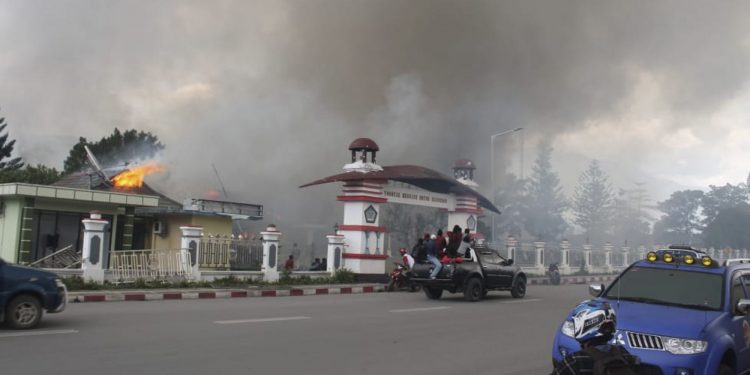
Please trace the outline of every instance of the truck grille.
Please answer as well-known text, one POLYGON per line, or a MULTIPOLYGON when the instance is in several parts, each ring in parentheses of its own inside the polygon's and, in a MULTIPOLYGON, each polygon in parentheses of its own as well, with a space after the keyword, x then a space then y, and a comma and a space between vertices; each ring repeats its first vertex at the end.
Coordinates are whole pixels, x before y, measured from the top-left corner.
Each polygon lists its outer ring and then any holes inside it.
POLYGON ((632 348, 646 349, 657 350, 664 350, 663 342, 660 336, 638 333, 629 332, 627 333, 629 344, 632 348))

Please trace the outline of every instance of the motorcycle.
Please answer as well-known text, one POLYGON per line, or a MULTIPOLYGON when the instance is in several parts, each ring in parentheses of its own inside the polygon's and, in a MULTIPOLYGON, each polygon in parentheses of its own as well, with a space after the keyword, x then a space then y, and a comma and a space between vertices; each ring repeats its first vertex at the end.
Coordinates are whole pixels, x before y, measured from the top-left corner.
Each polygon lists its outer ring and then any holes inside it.
POLYGON ((559 285, 561 282, 561 276, 557 264, 552 264, 549 266, 548 273, 551 286, 552 285, 559 285))
POLYGON ((396 267, 390 274, 390 280, 385 290, 390 292, 401 289, 407 287, 410 292, 414 292, 419 291, 420 287, 412 282, 411 279, 410 273, 404 265, 398 263, 394 263, 396 267))

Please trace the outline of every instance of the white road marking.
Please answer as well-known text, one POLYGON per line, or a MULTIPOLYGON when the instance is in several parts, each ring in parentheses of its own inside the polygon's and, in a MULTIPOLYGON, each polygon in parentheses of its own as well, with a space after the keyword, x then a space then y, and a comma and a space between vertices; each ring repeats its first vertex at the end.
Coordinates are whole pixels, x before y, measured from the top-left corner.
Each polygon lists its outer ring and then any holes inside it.
POLYGON ((417 312, 426 311, 441 310, 448 309, 451 307, 445 306, 439 306, 435 307, 415 308, 407 309, 403 309, 391 310, 388 312, 394 313, 398 313, 417 312))
POLYGON ((224 324, 222 325, 231 324, 254 323, 285 321, 298 320, 312 319, 310 317, 302 316, 295 316, 293 317, 285 317, 269 318, 251 319, 233 320, 229 320, 215 321, 214 324, 224 324))
POLYGON ((522 300, 518 300, 507 302, 501 302, 506 304, 519 303, 523 303, 540 301, 543 299, 520 299, 522 300))
POLYGON ((78 330, 47 330, 45 331, 31 331, 8 333, 4 333, 0 334, 0 338, 14 337, 35 336, 48 335, 63 334, 67 334, 78 333, 78 330))

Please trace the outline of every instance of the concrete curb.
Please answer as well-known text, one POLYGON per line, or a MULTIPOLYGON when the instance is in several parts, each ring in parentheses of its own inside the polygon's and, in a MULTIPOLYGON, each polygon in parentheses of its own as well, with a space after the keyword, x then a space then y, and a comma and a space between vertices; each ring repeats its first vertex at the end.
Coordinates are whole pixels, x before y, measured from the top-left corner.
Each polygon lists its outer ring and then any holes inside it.
POLYGON ((217 289, 195 290, 179 290, 129 291, 69 292, 68 297, 68 303, 95 302, 147 301, 170 300, 209 299, 244 298, 257 297, 306 296, 336 294, 356 294, 382 292, 386 289, 380 284, 367 285, 327 287, 299 287, 280 289, 217 289))
MULTIPOLYGON (((128 290, 92 291, 68 292, 68 303, 98 302, 149 301, 172 300, 210 299, 265 297, 307 296, 337 294, 355 294, 384 292, 386 287, 382 284, 363 284, 361 285, 324 286, 300 286, 288 288, 268 289, 198 289, 176 290, 128 290)), ((584 284, 598 282, 612 282, 617 275, 603 275, 601 276, 578 276, 561 278, 561 284, 584 284)), ((528 279, 528 285, 549 285, 549 279, 545 277, 537 277, 528 279)))

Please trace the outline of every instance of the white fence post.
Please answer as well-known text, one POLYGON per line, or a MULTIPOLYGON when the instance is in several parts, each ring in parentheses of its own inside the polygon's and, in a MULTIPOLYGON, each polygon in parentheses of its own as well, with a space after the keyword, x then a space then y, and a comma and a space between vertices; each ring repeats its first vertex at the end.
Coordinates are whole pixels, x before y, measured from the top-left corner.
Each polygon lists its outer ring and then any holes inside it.
POLYGON ((328 235, 326 236, 328 240, 327 257, 327 267, 326 272, 333 273, 342 267, 342 256, 344 252, 344 248, 345 236, 337 234, 328 235))
POLYGON ((646 253, 646 247, 644 246, 640 246, 638 249, 638 254, 637 252, 638 257, 637 260, 640 260, 645 259, 646 253))
POLYGON ((277 281, 279 278, 278 266, 279 260, 279 241, 282 235, 282 233, 277 229, 275 225, 270 224, 263 233, 261 231, 263 247, 263 263, 261 269, 264 281, 277 281))
POLYGON ((85 228, 84 233, 82 255, 82 263, 81 267, 83 272, 83 279, 100 283, 104 283, 104 276, 103 259, 105 254, 103 252, 105 247, 104 240, 104 229, 109 221, 101 219, 101 214, 97 212, 91 212, 90 218, 82 220, 85 228))
POLYGON ((613 271, 612 261, 613 245, 608 242, 603 246, 605 259, 604 262, 604 271, 607 273, 612 273, 613 271))
POLYGON ((622 249, 622 266, 626 268, 627 267, 628 267, 630 263, 629 260, 630 251, 630 247, 626 246, 623 246, 622 249))
POLYGON ((512 236, 508 236, 505 241, 506 248, 507 252, 506 255, 507 259, 514 259, 516 256, 516 246, 518 245, 518 241, 512 236))
POLYGON ((565 275, 570 274, 570 245, 569 241, 565 239, 560 243, 561 253, 561 258, 560 263, 558 267, 561 275, 565 275))
POLYGON ((592 261, 591 257, 592 253, 592 245, 586 244, 588 245, 583 245, 583 253, 584 271, 587 272, 591 272, 592 270, 592 261))
POLYGON ((188 276, 196 280, 199 280, 201 275, 200 270, 200 244, 202 237, 203 228, 195 226, 180 226, 182 234, 181 241, 181 249, 180 253, 181 257, 182 265, 188 276))

